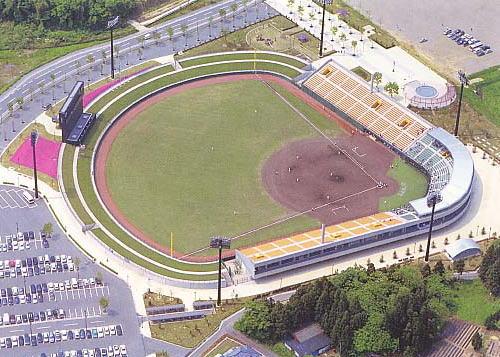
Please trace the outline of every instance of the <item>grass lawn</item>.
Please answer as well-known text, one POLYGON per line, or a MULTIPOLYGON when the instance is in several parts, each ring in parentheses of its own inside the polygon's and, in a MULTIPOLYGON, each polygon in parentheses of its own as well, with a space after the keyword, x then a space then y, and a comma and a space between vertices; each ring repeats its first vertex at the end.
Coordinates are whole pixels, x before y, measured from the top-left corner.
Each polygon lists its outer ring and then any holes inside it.
POLYGON ((500 299, 491 297, 489 293, 480 280, 477 279, 470 282, 462 282, 458 283, 454 300, 457 306, 457 317, 460 319, 483 325, 485 321, 486 317, 500 309, 500 299))
MULTIPOLYGON (((274 51, 274 48, 279 48, 281 52, 297 56, 306 56, 317 60, 317 50, 319 41, 310 35, 310 42, 303 45, 296 39, 296 31, 290 30, 294 23, 282 16, 277 16, 250 26, 243 29, 232 32, 224 36, 183 52, 178 58, 179 59, 210 53, 232 51, 255 50, 253 49, 274 51), (264 34, 268 31, 268 27, 272 27, 281 34, 275 37, 278 42, 272 48, 256 42, 256 38, 259 33, 264 34)), ((220 29, 221 22, 214 22, 212 26, 214 33, 216 28, 220 29)), ((175 42, 176 47, 181 46, 184 40, 180 39, 175 42)), ((223 28, 227 29, 230 25, 230 21, 226 21, 223 28)))
POLYGON ((268 347, 270 348, 269 349, 276 354, 281 357, 295 357, 295 354, 285 346, 283 342, 280 342, 268 347))
POLYGON ((379 210, 385 211, 400 207, 412 200, 419 198, 424 197, 427 191, 427 179, 422 173, 399 157, 393 161, 393 168, 388 170, 388 176, 399 182, 400 188, 398 192, 391 196, 382 198, 379 203, 379 210))
POLYGON ((152 337, 189 348, 193 348, 208 337, 213 334, 223 320, 244 307, 244 303, 249 299, 239 299, 233 302, 227 301, 222 303, 222 308, 218 309, 216 313, 209 315, 204 319, 158 324, 150 324, 152 337))
MULTIPOLYGON (((174 232, 174 246, 177 251, 188 252, 207 246, 207 237, 219 234, 234 236, 286 216, 289 212, 270 198, 261 185, 260 168, 267 157, 288 142, 317 135, 301 118, 260 82, 253 81, 241 81, 194 89, 171 97, 147 109, 127 126, 113 144, 106 170, 108 182, 113 199, 127 217, 153 239, 166 246, 170 242, 165 232, 174 232), (155 148, 148 144, 155 142, 155 148)), ((305 217, 290 223, 284 231, 278 226, 278 236, 320 224, 314 220, 305 217)), ((264 235, 268 238, 275 236, 270 228, 264 235)), ((332 127, 336 127, 335 123, 323 119, 332 127)))
POLYGON ((300 69, 301 68, 305 67, 304 63, 288 57, 282 56, 278 54, 256 53, 248 53, 235 52, 227 54, 197 58, 189 60, 181 60, 180 64, 184 68, 198 65, 213 62, 231 61, 238 60, 254 60, 252 59, 275 61, 288 64, 300 69))
POLYGON ((233 348, 240 346, 241 346, 241 344, 227 337, 225 337, 222 341, 218 342, 216 346, 208 353, 203 356, 206 357, 214 357, 222 354, 228 351, 233 348))
POLYGON ((0 50, 0 94, 6 90, 23 75, 42 65, 72 52, 100 43, 98 42, 88 42, 84 43, 52 48, 46 48, 31 50, 0 50))
POLYGON ((469 78, 472 80, 481 78, 483 80, 464 89, 464 96, 468 102, 472 105, 475 110, 482 114, 497 126, 500 126, 500 117, 498 114, 500 111, 500 66, 496 66, 474 74, 469 78), (482 92, 483 99, 472 91, 478 87, 479 87, 482 92))
POLYGON ((368 82, 370 82, 371 78, 371 73, 367 71, 367 70, 360 66, 358 66, 351 70, 353 72, 363 79, 368 82))

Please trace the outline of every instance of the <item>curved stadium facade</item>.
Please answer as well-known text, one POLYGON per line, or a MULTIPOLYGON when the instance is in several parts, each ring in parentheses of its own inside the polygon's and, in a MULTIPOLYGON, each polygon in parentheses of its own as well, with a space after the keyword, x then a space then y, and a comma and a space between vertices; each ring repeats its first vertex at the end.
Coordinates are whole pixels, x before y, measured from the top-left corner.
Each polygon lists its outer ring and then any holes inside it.
POLYGON ((404 208, 360 218, 326 227, 324 237, 320 229, 313 231, 242 249, 236 251, 236 257, 245 267, 248 273, 255 279, 286 271, 393 242, 424 234, 428 231, 432 209, 428 204, 430 197, 439 194, 441 201, 435 205, 434 229, 441 229, 457 221, 466 211, 469 204, 474 174, 474 168, 472 158, 467 149, 459 140, 443 129, 434 126, 407 108, 396 103, 383 94, 371 91, 369 84, 335 62, 331 60, 301 81, 302 89, 323 104, 336 112, 351 124, 372 136, 392 149, 401 157, 422 171, 428 178, 429 186, 426 196, 409 202, 404 208))

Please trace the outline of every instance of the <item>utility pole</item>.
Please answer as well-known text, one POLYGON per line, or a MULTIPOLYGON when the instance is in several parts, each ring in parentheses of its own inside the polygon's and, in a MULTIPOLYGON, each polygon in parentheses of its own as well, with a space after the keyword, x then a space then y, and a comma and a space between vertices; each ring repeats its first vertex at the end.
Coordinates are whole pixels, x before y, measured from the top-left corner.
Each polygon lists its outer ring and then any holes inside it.
POLYGON ((38 133, 36 131, 32 131, 31 134, 32 155, 33 157, 33 169, 35 185, 34 190, 35 188, 35 199, 39 199, 38 188, 37 175, 36 156, 36 152, 35 148, 38 137, 38 133))
POLYGON ((324 35, 325 15, 326 10, 326 6, 327 4, 331 4, 333 0, 322 0, 322 24, 321 29, 320 44, 320 48, 319 57, 322 57, 323 55, 323 51, 324 35))
POLYGON ((454 136, 458 138, 459 123, 460 119, 461 107, 463 93, 464 85, 469 85, 469 80, 466 75, 464 71, 459 71, 458 73, 458 77, 460 81, 461 85, 459 100, 457 115, 455 125, 454 132, 454 136))
POLYGON ((229 238, 219 237, 212 237, 210 240, 210 248, 214 248, 218 249, 218 259, 219 257, 218 266, 218 289, 217 306, 221 306, 221 289, 222 267, 222 249, 228 249, 230 248, 230 244, 231 242, 229 238))
POLYGON ((427 203, 428 207, 432 207, 431 214, 430 223, 429 228, 427 245, 426 250, 425 261, 428 262, 429 260, 430 247, 432 234, 434 219, 435 208, 436 204, 440 202, 441 201, 441 197, 439 193, 434 193, 428 198, 427 203))
POLYGON ((113 33, 113 29, 119 22, 119 16, 117 16, 113 19, 108 21, 107 26, 107 27, 110 31, 110 41, 111 59, 110 63, 111 69, 111 78, 114 79, 114 44, 113 33))

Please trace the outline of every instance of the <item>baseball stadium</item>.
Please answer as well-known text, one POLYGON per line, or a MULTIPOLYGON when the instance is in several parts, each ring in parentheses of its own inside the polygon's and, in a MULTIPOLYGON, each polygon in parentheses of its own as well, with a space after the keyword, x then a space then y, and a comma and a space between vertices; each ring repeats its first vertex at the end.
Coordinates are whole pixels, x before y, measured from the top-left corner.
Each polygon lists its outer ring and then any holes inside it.
MULTIPOLYGON (((208 247, 211 236, 224 236, 231 239, 231 249, 223 251, 225 260, 236 259, 251 278, 256 279, 381 245, 424 234, 428 231, 434 205, 434 227, 439 230, 458 220, 468 208, 474 171, 472 160, 466 148, 458 139, 377 91, 354 73, 331 60, 316 68, 300 58, 272 52, 242 52, 198 56, 180 60, 177 64, 156 66, 130 77, 118 88, 104 92, 87 105, 86 111, 97 117, 79 147, 64 145, 60 181, 74 213, 102 244, 137 266, 154 272, 175 284, 215 282, 217 276, 216 251, 208 247)), ((226 270, 225 279, 232 279, 226 270)))

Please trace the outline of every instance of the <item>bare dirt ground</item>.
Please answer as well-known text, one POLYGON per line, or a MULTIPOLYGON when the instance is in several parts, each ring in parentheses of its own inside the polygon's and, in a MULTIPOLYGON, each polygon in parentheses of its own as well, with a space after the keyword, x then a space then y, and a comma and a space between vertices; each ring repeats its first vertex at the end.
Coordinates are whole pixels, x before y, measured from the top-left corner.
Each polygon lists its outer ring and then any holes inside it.
POLYGON ((264 186, 271 197, 279 203, 297 212, 304 212, 328 225, 363 216, 377 213, 379 201, 381 197, 396 193, 399 187, 396 181, 386 176, 388 170, 395 157, 393 153, 365 136, 344 134, 340 137, 333 139, 342 150, 333 145, 329 140, 323 138, 309 139, 290 143, 270 157, 265 163, 262 173, 262 179, 264 186), (365 174, 357 164, 361 165, 370 175, 365 174), (378 181, 383 182, 383 186, 379 188, 378 181))

